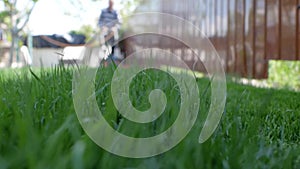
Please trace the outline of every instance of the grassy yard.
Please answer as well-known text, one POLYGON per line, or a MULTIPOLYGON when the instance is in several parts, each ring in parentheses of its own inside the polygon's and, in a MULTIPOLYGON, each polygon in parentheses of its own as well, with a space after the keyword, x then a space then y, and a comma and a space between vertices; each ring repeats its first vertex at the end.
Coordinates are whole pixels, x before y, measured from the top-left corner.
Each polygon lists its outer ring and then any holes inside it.
MULTIPOLYGON (((226 108, 220 124, 213 136, 203 144, 198 144, 198 139, 210 102, 210 95, 209 80, 205 78, 197 79, 199 87, 201 100, 200 111, 196 124, 186 138, 177 146, 166 153, 148 159, 132 159, 115 156, 105 151, 92 142, 82 129, 76 116, 72 100, 72 70, 65 68, 54 68, 50 70, 35 70, 31 73, 29 69, 4 71, 0 71, 0 168, 33 169, 65 169, 69 168, 80 169, 93 169, 97 168, 110 169, 124 168, 129 169, 175 169, 246 168, 252 169, 275 168, 300 168, 300 93, 284 90, 256 88, 249 86, 245 86, 231 82, 227 82, 227 99, 226 108)), ((176 82, 166 74, 153 70, 148 70, 138 75, 132 84, 130 92, 133 105, 140 110, 146 110, 150 106, 147 100, 149 92, 153 89, 160 88, 169 96, 165 114, 157 122, 145 125, 135 124, 125 120, 120 130, 123 134, 144 137, 151 136, 161 132, 170 126, 176 117, 180 99, 178 90, 173 90, 176 82)), ((101 68, 98 72, 95 84, 98 104, 108 122, 114 127, 118 124, 118 116, 110 95, 110 88, 109 83, 113 72, 112 68, 101 68)))

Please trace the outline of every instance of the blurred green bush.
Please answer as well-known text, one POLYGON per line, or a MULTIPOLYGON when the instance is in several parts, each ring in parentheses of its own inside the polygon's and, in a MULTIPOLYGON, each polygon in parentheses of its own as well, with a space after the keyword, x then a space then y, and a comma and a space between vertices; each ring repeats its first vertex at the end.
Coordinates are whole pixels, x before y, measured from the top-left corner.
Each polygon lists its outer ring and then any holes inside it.
POLYGON ((268 83, 273 86, 277 88, 283 88, 295 90, 300 90, 300 61, 275 61, 273 60, 269 62, 269 74, 268 83))

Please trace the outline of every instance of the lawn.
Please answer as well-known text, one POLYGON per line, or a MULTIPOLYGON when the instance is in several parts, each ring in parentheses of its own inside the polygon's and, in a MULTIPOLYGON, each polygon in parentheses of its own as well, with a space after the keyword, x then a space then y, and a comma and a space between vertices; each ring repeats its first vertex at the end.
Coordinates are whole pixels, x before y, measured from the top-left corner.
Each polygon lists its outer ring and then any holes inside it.
MULTIPOLYGON (((72 82, 73 74, 71 68, 56 67, 52 69, 32 70, 28 69, 0 71, 0 82, 0 168, 33 169, 65 169, 69 168, 80 169, 93 169, 97 168, 110 169, 124 168, 129 169, 176 169, 245 168, 253 169, 272 168, 300 168, 300 93, 287 90, 267 89, 241 85, 228 80, 227 87, 227 97, 226 108, 220 124, 213 136, 203 144, 198 144, 198 139, 210 102, 210 83, 208 79, 204 78, 197 79, 200 93, 200 106, 199 115, 195 125, 187 136, 178 146, 163 154, 151 158, 141 159, 131 159, 117 156, 109 153, 99 147, 83 132, 76 115, 73 104, 72 95, 72 82)), ((119 131, 129 136, 148 137, 160 133, 170 127, 176 118, 180 100, 178 89, 176 89, 176 82, 167 74, 154 70, 145 71, 137 75, 130 87, 130 98, 134 106, 140 110, 146 110, 151 106, 147 100, 149 92, 156 88, 162 89, 168 97, 168 104, 162 117, 154 123, 144 124, 134 124, 119 116, 113 104, 110 92, 110 82, 113 72, 113 67, 99 68, 95 84, 96 88, 96 96, 99 107, 106 119, 112 127, 117 127, 123 121, 119 131)))

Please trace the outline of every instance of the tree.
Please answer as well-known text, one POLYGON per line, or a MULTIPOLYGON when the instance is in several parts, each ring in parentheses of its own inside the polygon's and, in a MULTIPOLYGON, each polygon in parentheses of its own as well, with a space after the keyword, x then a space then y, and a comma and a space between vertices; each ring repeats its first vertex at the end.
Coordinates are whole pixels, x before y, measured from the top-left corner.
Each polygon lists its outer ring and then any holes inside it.
POLYGON ((83 25, 78 29, 80 30, 72 30, 68 33, 73 34, 75 34, 84 35, 86 38, 88 42, 89 40, 94 34, 95 33, 94 28, 90 25, 83 25))
MULTIPOLYGON (((8 34, 8 38, 11 43, 9 63, 10 67, 12 63, 17 50, 18 50, 18 43, 22 32, 29 20, 31 14, 38 0, 1 0, 0 3, 0 29, 4 30, 8 34)), ((124 8, 121 12, 121 14, 128 14, 132 6, 136 6, 138 2, 142 0, 122 0, 122 5, 123 3, 124 8)), ((70 6, 76 7, 80 9, 81 10, 87 10, 89 9, 84 9, 86 1, 80 0, 68 0, 70 6)), ((100 1, 98 0, 90 0, 90 2, 100 1)))
POLYGON ((8 32, 11 43, 10 51, 9 66, 11 66, 13 59, 18 48, 18 46, 19 38, 23 29, 24 29, 28 22, 33 9, 34 9, 35 5, 38 0, 27 0, 27 2, 23 0, 3 0, 2 5, 4 9, 0 14, 0 20, 3 26, 2 26, 4 30, 8 32))

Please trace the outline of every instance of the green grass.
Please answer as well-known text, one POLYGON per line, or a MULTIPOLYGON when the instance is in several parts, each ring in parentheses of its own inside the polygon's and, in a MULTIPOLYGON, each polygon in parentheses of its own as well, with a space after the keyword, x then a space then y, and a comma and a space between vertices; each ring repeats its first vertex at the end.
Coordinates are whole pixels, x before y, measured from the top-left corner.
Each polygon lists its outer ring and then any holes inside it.
MULTIPOLYGON (((199 116, 196 124, 188 135, 178 146, 167 152, 155 157, 144 159, 132 159, 116 156, 105 151, 92 142, 82 129, 76 116, 72 101, 72 70, 65 68, 55 68, 48 70, 35 70, 31 72, 27 69, 12 71, 1 71, 0 80, 0 168, 37 169, 59 169, 78 168, 90 169, 101 168, 106 169, 131 168, 152 169, 177 169, 244 168, 300 168, 300 93, 285 90, 267 89, 261 89, 228 82, 227 87, 227 99, 226 108, 220 124, 213 136, 203 144, 198 144, 198 139, 210 101, 210 95, 209 80, 205 78, 196 79, 199 85, 201 103, 199 116)), ((147 100, 149 92, 155 88, 159 88, 166 92, 168 97, 168 104, 163 116, 154 123, 145 125, 135 124, 120 117, 114 107, 110 93, 110 79, 112 78, 113 68, 99 68, 95 84, 98 104, 108 122, 115 128, 119 125, 118 120, 123 120, 121 132, 127 135, 142 137, 152 136, 163 131, 170 126, 176 117, 180 100, 179 93, 174 80, 167 75, 158 71, 150 70, 142 72, 136 77, 131 85, 130 96, 133 104, 140 110, 146 110, 150 106, 147 100)))

